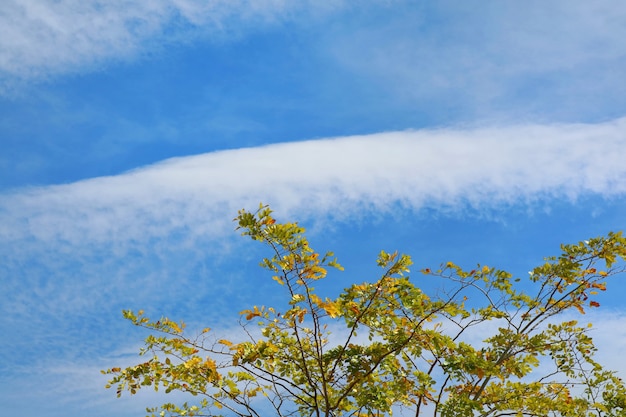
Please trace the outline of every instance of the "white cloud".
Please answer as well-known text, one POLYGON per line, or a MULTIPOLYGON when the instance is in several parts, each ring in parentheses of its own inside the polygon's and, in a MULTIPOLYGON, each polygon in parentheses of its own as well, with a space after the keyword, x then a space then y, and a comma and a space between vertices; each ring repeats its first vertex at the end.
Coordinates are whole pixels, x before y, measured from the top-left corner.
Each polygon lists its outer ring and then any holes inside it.
POLYGON ((82 64, 90 64, 112 56, 129 54, 135 50, 142 38, 154 33, 164 22, 171 12, 164 1, 144 3, 131 2, 123 0, 109 2, 49 1, 25 0, 27 1, 6 1, 0 7, 0 37, 1 41, 0 68, 4 74, 34 76, 47 71, 63 70, 82 64))
POLYGON ((224 151, 170 160, 116 176, 92 179, 71 184, 23 190, 0 196, 0 237, 6 242, 28 239, 79 246, 86 241, 97 243, 136 241, 162 237, 181 231, 192 239, 210 233, 215 237, 233 229, 230 220, 239 208, 253 208, 261 201, 269 203, 285 215, 297 215, 300 219, 319 214, 340 217, 354 214, 363 209, 390 210, 399 205, 416 209, 427 207, 454 209, 470 207, 479 210, 551 197, 573 199, 591 193, 608 196, 626 193, 626 170, 621 157, 626 144, 626 118, 600 124, 539 125, 481 128, 467 131, 450 129, 396 132, 272 145, 263 147, 224 151))
POLYGON ((413 8, 374 25, 358 27, 350 33, 334 34, 329 47, 337 61, 354 73, 369 75, 368 81, 379 85, 410 102, 423 103, 423 111, 446 108, 452 113, 462 108, 467 120, 507 115, 517 120, 530 114, 536 121, 546 114, 561 116, 560 120, 597 120, 598 115, 612 114, 617 102, 623 108, 624 84, 625 28, 622 23, 626 17, 626 8, 623 3, 608 1, 591 2, 579 0, 543 2, 533 1, 515 3, 466 1, 460 2, 443 1, 413 8), (576 112, 577 118, 563 118, 576 112), (510 115, 510 105, 516 110, 510 115))
POLYGON ((25 79, 44 77, 51 73, 79 71, 86 66, 92 66, 133 56, 139 53, 152 42, 168 43, 184 41, 191 33, 207 33, 211 36, 235 35, 242 31, 241 27, 244 23, 249 31, 284 20, 291 19, 300 12, 308 16, 329 13, 342 5, 343 1, 317 2, 313 1, 293 2, 282 0, 259 0, 252 2, 244 0, 156 0, 145 2, 126 0, 99 1, 95 0, 7 0, 0 3, 0 78, 12 78, 25 79))
POLYGON ((392 95, 394 102, 408 102, 423 112, 445 108, 452 114, 461 109, 465 119, 510 116, 512 108, 517 119, 528 114, 536 118, 547 114, 560 116, 560 120, 597 120, 603 113, 614 117, 623 111, 625 32, 622 23, 626 15, 626 7, 611 1, 557 1, 547 5, 535 1, 517 5, 440 2, 435 5, 417 5, 401 0, 359 2, 358 6, 344 0, 302 1, 268 0, 157 0, 146 2, 123 0, 98 1, 8 0, 0 3, 0 80, 8 90, 17 82, 48 77, 52 74, 75 73, 150 54, 176 44, 216 39, 229 41, 283 22, 306 22, 344 10, 355 11, 340 23, 317 27, 311 43, 303 42, 316 59, 329 52, 330 58, 322 64, 333 69, 336 63, 373 91, 392 95), (563 117, 575 113, 579 118, 563 117), (372 25, 372 15, 379 18, 372 25))
MULTIPOLYGON (((228 296, 212 301, 214 314, 227 310, 235 300, 243 301, 236 287, 247 281, 245 272, 231 272, 226 280, 214 276, 237 236, 231 221, 239 208, 253 209, 261 202, 271 204, 280 218, 307 221, 310 226, 328 226, 327 218, 364 219, 370 214, 401 209, 484 213, 517 204, 533 206, 544 198, 550 201, 593 196, 608 197, 626 194, 626 170, 621 155, 626 146, 626 118, 595 125, 537 125, 483 128, 472 130, 447 129, 398 132, 290 143, 226 151, 169 160, 120 175, 87 180, 71 184, 19 190, 0 196, 0 273, 7 275, 6 288, 12 300, 1 307, 11 318, 6 325, 53 312, 56 317, 77 317, 105 307, 114 311, 131 306, 165 306, 173 300, 194 300, 210 298, 217 291, 228 296), (198 276, 206 277, 212 284, 189 292, 198 276)), ((245 250, 240 261, 253 262, 255 255, 245 250)), ((53 335, 40 331, 41 341, 53 335)), ((56 331, 57 326, 42 326, 56 331)))

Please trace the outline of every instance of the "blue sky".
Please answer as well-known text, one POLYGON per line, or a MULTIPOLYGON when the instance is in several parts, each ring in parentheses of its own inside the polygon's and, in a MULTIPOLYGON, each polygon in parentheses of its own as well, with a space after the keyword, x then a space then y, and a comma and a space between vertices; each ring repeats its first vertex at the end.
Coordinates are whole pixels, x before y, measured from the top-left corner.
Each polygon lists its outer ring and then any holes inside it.
MULTIPOLYGON (((375 256, 382 248, 412 254, 418 269, 450 260, 470 266, 478 262, 498 266, 522 275, 546 256, 558 253, 558 245, 624 228, 626 207, 626 5, 618 1, 398 1, 164 0, 149 1, 5 0, 0 5, 0 236, 1 324, 0 405, 11 416, 137 416, 160 399, 151 394, 119 400, 104 385, 99 369, 132 362, 144 334, 123 321, 120 310, 130 308, 232 331, 240 309, 279 300, 273 284, 256 265, 263 251, 234 232, 231 220, 240 208, 254 209, 260 201, 271 204, 280 220, 298 220, 309 229, 316 249, 335 251, 347 271, 330 279, 322 289, 330 295, 351 283, 376 278, 375 256)), ((601 359, 626 376, 620 354, 626 347, 624 282, 611 281, 601 309, 584 318, 594 321, 601 359)))

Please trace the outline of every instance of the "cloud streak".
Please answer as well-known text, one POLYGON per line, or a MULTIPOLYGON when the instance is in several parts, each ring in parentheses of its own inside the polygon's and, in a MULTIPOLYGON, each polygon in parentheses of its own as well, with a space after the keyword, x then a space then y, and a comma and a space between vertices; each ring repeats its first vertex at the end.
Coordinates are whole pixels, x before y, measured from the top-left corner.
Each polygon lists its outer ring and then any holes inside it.
POLYGON ((467 131, 450 129, 396 132, 272 145, 263 147, 223 151, 171 160, 116 176, 98 178, 65 185, 23 190, 0 196, 0 235, 6 243, 29 239, 64 242, 72 246, 85 242, 141 241, 174 233, 190 234, 192 238, 209 233, 220 235, 233 227, 228 221, 240 207, 253 208, 260 201, 269 203, 287 215, 298 213, 298 219, 321 214, 342 217, 364 209, 391 210, 399 205, 416 210, 426 207, 457 209, 461 208, 488 209, 507 204, 531 202, 543 197, 574 199, 589 193, 610 196, 626 193, 626 170, 619 155, 626 146, 626 118, 600 124, 536 125, 482 128, 467 131))
MULTIPOLYGON (((239 297, 235 283, 246 279, 245 273, 223 280, 213 276, 222 257, 236 241, 231 220, 240 208, 254 209, 261 201, 271 205, 282 218, 304 220, 311 226, 326 224, 327 220, 356 221, 381 213, 432 210, 439 212, 487 214, 513 205, 532 206, 564 199, 572 201, 592 195, 609 198, 626 194, 626 169, 620 156, 626 147, 626 118, 593 125, 536 125, 482 128, 471 130, 449 129, 395 132, 279 144, 218 152, 173 159, 115 176, 97 178, 70 184, 20 190, 0 195, 0 274, 6 275, 5 288, 12 300, 1 308, 18 321, 53 310, 56 317, 86 314, 105 305, 116 312, 125 305, 167 303, 169 299, 198 299, 220 291, 233 299, 239 297), (213 286, 188 293, 197 276, 209 276, 213 286)), ((213 301, 215 312, 228 308, 226 298, 213 301)))
POLYGON ((242 32, 293 19, 300 13, 310 16, 326 14, 343 7, 343 1, 339 0, 327 2, 286 2, 282 0, 264 0, 252 2, 241 0, 220 0, 210 1, 188 0, 158 0, 147 2, 136 2, 127 0, 95 1, 65 0, 61 1, 43 0, 7 0, 0 5, 0 79, 29 79, 45 77, 50 74, 79 71, 85 67, 97 66, 110 60, 115 61, 128 58, 154 48, 157 41, 164 41, 168 44, 184 42, 201 34, 207 34, 211 37, 237 36, 242 32))
POLYGON ((522 117, 531 117, 535 120, 553 120, 596 121, 610 113, 617 117, 624 113, 624 59, 626 48, 622 40, 626 35, 623 21, 626 16, 626 7, 611 2, 555 1, 548 4, 536 1, 515 4, 443 1, 414 8, 401 15, 394 15, 379 25, 359 27, 335 40, 329 47, 337 61, 355 73, 369 75, 368 82, 384 86, 396 96, 419 105, 422 112, 445 108, 451 113, 459 112, 468 120, 497 117, 518 120, 522 117))

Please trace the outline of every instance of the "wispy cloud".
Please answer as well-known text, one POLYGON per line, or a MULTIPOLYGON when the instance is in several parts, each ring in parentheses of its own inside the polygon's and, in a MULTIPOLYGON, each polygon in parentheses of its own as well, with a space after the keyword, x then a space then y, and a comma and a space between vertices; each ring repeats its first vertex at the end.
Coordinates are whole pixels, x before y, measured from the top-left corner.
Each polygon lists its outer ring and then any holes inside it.
MULTIPOLYGON (((232 297, 240 297, 232 283, 245 277, 234 275, 227 281, 216 278, 212 288, 187 293, 196 276, 212 275, 220 256, 236 238, 231 220, 239 208, 255 209, 259 202, 270 203, 282 216, 312 223, 321 219, 357 219, 369 213, 390 212, 400 209, 482 213, 521 203, 532 206, 543 199, 571 200, 592 195, 610 197, 626 194, 626 170, 621 157, 626 144, 626 118, 595 125, 531 125, 468 130, 448 129, 397 132, 290 143, 218 152, 170 160, 116 176, 97 178, 70 184, 20 190, 0 195, 0 270, 6 275, 5 288, 13 300, 1 307, 18 321, 51 310, 59 317, 87 314, 103 304, 118 310, 129 303, 164 302, 174 296, 186 299, 201 298, 218 289, 232 297)), ((224 298, 213 301, 215 311, 228 307, 224 298)), ((44 332, 37 337, 54 337, 44 332)))
POLYGON ((397 97, 412 103, 421 104, 420 109, 426 113, 435 108, 439 114, 442 108, 463 114, 466 119, 508 117, 518 121, 522 117, 531 117, 535 120, 581 120, 594 121, 609 114, 619 117, 624 113, 624 65, 626 29, 622 23, 626 17, 626 6, 609 1, 591 2, 575 0, 545 3, 537 1, 512 4, 467 2, 461 3, 444 1, 413 8, 405 13, 391 16, 383 24, 353 28, 353 32, 334 37, 330 47, 337 61, 356 73, 369 75, 368 82, 383 86, 397 97))
POLYGON ((0 80, 38 78, 61 72, 77 72, 84 68, 106 64, 107 60, 117 61, 128 58, 157 47, 157 42, 173 43, 184 42, 201 34, 219 38, 237 36, 242 33, 294 18, 300 13, 309 16, 329 13, 343 6, 343 0, 335 0, 327 2, 292 2, 281 0, 264 0, 251 2, 243 0, 221 0, 211 1, 189 0, 158 0, 147 2, 138 2, 126 0, 96 1, 65 0, 61 1, 43 0, 7 0, 0 5, 0 80))
POLYGON ((79 245, 86 240, 100 243, 130 241, 157 238, 181 231, 193 235, 218 234, 232 227, 228 221, 238 208, 255 206, 260 201, 269 202, 286 214, 298 212, 298 217, 324 213, 340 217, 365 208, 387 210, 400 204, 415 209, 431 206, 453 209, 460 207, 487 208, 505 204, 532 201, 545 196, 574 199, 589 192, 607 196, 626 193, 626 171, 620 155, 626 144, 626 118, 601 124, 540 125, 482 128, 467 131, 450 129, 380 133, 371 135, 301 142, 225 151, 169 160, 117 176, 92 179, 71 184, 23 190, 0 196, 0 234, 5 242, 30 239, 79 245))

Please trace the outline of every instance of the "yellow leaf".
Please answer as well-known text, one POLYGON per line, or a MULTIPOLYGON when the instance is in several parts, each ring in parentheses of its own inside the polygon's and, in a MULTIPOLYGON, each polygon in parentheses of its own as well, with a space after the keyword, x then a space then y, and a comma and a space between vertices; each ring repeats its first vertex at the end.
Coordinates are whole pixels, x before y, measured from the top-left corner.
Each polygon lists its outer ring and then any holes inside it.
POLYGON ((323 308, 326 312, 331 318, 335 318, 339 316, 340 312, 335 303, 328 301, 330 302, 323 303, 322 306, 323 308))
POLYGON ((221 339, 217 342, 219 343, 226 346, 230 347, 234 344, 233 343, 225 339, 221 339))

